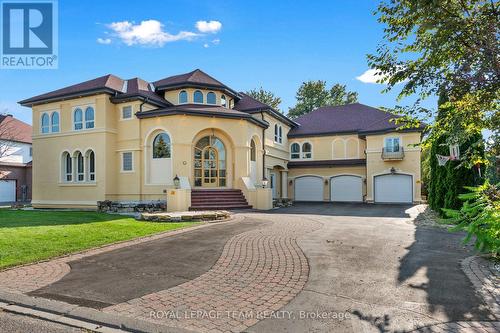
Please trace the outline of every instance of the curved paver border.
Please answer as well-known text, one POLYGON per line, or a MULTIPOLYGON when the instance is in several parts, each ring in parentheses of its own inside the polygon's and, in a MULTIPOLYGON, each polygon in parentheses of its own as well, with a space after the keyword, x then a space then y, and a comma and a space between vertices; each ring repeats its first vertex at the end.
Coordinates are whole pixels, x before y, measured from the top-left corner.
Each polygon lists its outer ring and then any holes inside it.
POLYGON ((223 223, 233 223, 241 221, 244 217, 235 214, 231 219, 215 223, 207 223, 164 232, 138 238, 131 240, 117 242, 90 249, 85 250, 67 255, 49 259, 35 263, 18 266, 0 271, 0 289, 14 293, 27 293, 51 284, 63 278, 71 269, 68 263, 72 261, 123 248, 187 232, 223 223))
POLYGON ((308 279, 309 265, 306 257, 298 245, 297 240, 300 236, 320 228, 322 223, 305 218, 291 216, 280 222, 273 222, 268 226, 235 235, 227 242, 219 259, 209 271, 197 278, 172 288, 154 293, 103 309, 104 312, 124 315, 140 319, 163 323, 167 325, 202 332, 237 332, 242 331, 277 311, 293 299, 304 287, 308 279))

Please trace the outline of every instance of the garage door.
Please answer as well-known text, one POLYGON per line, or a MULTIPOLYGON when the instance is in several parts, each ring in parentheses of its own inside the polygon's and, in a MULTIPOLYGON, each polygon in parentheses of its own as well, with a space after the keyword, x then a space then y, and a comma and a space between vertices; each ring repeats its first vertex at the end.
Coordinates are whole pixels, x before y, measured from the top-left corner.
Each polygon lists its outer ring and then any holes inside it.
POLYGON ((408 175, 396 174, 389 174, 385 175, 376 176, 375 179, 374 189, 375 191, 375 202, 384 203, 412 203, 413 199, 413 180, 412 176, 408 175))
POLYGON ((0 202, 12 202, 16 201, 16 181, 14 180, 0 180, 0 202))
POLYGON ((331 201, 344 202, 362 202, 362 177, 345 175, 341 176, 332 177, 330 181, 330 185, 331 201))
POLYGON ((295 180, 295 186, 294 190, 295 194, 295 201, 323 201, 323 179, 320 177, 308 176, 297 178, 295 180))

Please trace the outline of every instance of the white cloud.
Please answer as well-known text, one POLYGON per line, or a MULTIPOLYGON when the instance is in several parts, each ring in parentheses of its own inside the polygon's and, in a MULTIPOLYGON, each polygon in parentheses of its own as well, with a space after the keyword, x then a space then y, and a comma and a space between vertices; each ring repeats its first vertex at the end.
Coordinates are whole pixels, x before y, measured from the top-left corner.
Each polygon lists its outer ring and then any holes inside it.
POLYGON ((183 40, 191 40, 200 35, 199 34, 187 31, 181 31, 174 35, 163 30, 164 25, 160 22, 156 20, 146 20, 138 24, 134 24, 134 22, 124 21, 111 23, 108 26, 115 34, 119 38, 128 46, 136 45, 163 46, 167 43, 183 40))
POLYGON ((104 38, 106 39, 101 38, 97 38, 97 43, 106 45, 111 44, 112 40, 109 38, 104 38))
POLYGON ((376 82, 386 78, 386 76, 381 74, 378 74, 376 69, 369 69, 359 76, 356 77, 356 79, 364 83, 378 84, 382 84, 380 82, 376 82))
POLYGON ((209 48, 209 44, 207 43, 206 43, 202 46, 205 48, 209 48))
POLYGON ((220 39, 215 39, 213 41, 212 39, 212 43, 215 45, 218 45, 220 43, 220 39))
POLYGON ((199 31, 203 33, 217 33, 222 27, 222 26, 221 22, 212 20, 213 21, 197 21, 195 26, 198 30, 199 31))

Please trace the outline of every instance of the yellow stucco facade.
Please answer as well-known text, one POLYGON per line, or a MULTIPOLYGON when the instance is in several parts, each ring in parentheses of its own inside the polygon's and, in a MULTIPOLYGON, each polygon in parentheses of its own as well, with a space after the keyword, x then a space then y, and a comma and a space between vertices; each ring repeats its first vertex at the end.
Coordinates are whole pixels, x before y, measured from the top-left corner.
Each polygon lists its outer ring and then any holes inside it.
MULTIPOLYGON (((375 197, 384 195, 381 189, 395 179, 380 177, 387 175, 411 176, 411 201, 420 202, 420 131, 385 131, 381 133, 353 133, 289 136, 289 132, 300 125, 268 108, 255 108, 242 112, 235 106, 243 96, 229 89, 202 85, 195 87, 190 86, 162 90, 158 93, 166 106, 162 107, 148 98, 129 97, 118 100, 109 91, 32 103, 33 125, 33 207, 58 207, 95 208, 98 201, 138 201, 167 200, 167 193, 174 193, 174 176, 181 178, 181 192, 205 187, 216 188, 241 189, 249 203, 255 206, 270 208, 271 197, 298 199, 297 191, 310 191, 304 181, 309 177, 316 186, 311 201, 331 201, 343 180, 356 182, 363 202, 381 201, 375 197), (395 158, 384 157, 383 150, 389 141, 393 146, 396 139, 404 154, 395 158), (197 90, 203 94, 203 103, 195 103, 194 96, 197 90), (265 191, 263 184, 267 180, 272 191, 265 191), (180 92, 185 92, 186 100, 180 101, 180 92), (216 103, 207 104, 212 93, 216 103)), ((176 199, 176 207, 183 204, 176 199)))

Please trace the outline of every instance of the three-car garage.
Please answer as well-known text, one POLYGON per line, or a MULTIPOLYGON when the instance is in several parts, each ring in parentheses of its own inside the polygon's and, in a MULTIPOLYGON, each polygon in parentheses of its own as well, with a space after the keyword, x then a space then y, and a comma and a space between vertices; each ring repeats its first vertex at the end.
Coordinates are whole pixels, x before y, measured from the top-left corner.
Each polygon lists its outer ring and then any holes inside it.
MULTIPOLYGON (((324 177, 313 175, 302 176, 296 177, 294 181, 294 197, 295 201, 300 201, 323 202, 328 200, 332 202, 363 202, 363 177, 356 175, 341 175, 335 176, 325 179, 324 177), (329 183, 329 188, 329 194, 325 193, 325 188, 329 183)), ((390 173, 374 176, 373 179, 373 201, 376 203, 406 203, 411 204, 413 201, 413 175, 390 173)))

